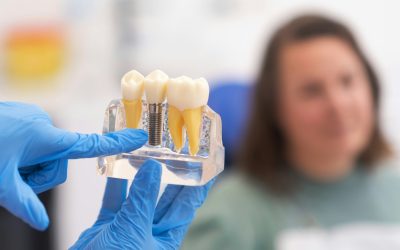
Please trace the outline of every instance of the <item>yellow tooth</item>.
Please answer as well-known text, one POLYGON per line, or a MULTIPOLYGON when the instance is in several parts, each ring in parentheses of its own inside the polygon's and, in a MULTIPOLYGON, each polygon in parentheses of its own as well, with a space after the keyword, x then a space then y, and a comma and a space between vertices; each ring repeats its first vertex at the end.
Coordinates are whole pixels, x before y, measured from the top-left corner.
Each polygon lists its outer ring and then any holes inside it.
POLYGON ((127 128, 138 128, 141 117, 142 111, 142 100, 135 100, 131 101, 123 99, 122 101, 124 105, 125 112, 126 118, 126 124, 127 128))
POLYGON ((191 109, 187 109, 183 111, 182 110, 182 114, 186 129, 189 142, 189 151, 191 155, 196 155, 199 150, 200 132, 201 123, 202 119, 202 107, 198 107, 198 108, 191 109))
POLYGON ((168 125, 175 147, 175 149, 178 153, 182 149, 184 141, 184 130, 183 132, 184 120, 180 110, 170 105, 169 104, 168 113, 168 125))

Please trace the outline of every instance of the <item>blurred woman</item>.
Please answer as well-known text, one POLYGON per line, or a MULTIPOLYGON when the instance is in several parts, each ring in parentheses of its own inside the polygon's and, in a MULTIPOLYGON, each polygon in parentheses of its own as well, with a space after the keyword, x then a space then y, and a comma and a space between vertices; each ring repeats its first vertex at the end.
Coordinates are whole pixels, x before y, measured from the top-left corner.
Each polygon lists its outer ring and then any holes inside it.
POLYGON ((188 249, 310 249, 306 243, 310 232, 323 232, 328 229, 361 223, 380 224, 400 222, 400 180, 394 168, 389 166, 387 159, 391 156, 391 148, 383 136, 378 122, 379 112, 379 84, 376 74, 350 31, 341 23, 319 16, 308 15, 296 18, 279 29, 273 36, 266 51, 263 64, 253 95, 253 109, 239 164, 241 171, 226 178, 216 187, 203 208, 199 212, 183 246, 188 249), (297 242, 295 248, 290 248, 290 242, 297 242), (304 242, 303 248, 298 242, 304 242))

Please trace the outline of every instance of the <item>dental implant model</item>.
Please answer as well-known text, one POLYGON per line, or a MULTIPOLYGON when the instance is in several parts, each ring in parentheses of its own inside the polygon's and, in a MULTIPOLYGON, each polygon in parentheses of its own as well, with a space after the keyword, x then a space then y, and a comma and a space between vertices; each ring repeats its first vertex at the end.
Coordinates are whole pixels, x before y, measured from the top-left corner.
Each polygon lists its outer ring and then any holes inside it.
POLYGON ((222 128, 220 116, 207 106, 209 94, 209 86, 207 80, 203 78, 193 79, 186 76, 171 78, 160 70, 154 70, 145 77, 137 71, 133 70, 124 75, 121 82, 122 94, 122 99, 113 100, 106 109, 103 132, 106 133, 126 128, 136 128, 148 131, 149 137, 148 143, 140 149, 127 153, 98 158, 98 172, 103 175, 116 178, 133 179, 139 167, 148 159, 154 159, 162 163, 162 174, 161 183, 166 184, 188 185, 195 186, 204 184, 224 170, 224 148, 222 142, 222 128))
POLYGON ((161 146, 162 122, 162 115, 163 111, 162 108, 162 104, 165 100, 167 83, 169 79, 165 73, 160 70, 156 70, 152 72, 145 78, 144 83, 146 98, 148 105, 148 113, 149 119, 148 123, 149 145, 156 146, 161 146))

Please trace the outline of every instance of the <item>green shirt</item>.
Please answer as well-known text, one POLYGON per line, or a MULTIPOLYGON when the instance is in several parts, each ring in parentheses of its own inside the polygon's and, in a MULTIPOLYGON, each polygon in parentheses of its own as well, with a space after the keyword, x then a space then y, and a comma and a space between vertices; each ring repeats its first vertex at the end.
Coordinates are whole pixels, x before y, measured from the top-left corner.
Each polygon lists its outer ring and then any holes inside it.
POLYGON ((183 249, 197 250, 230 249, 274 249, 278 235, 287 229, 306 228, 328 228, 358 222, 368 222, 384 224, 400 224, 400 170, 392 167, 382 167, 373 171, 368 171, 356 168, 350 175, 335 183, 318 183, 297 175, 298 183, 295 191, 289 196, 276 196, 256 186, 239 174, 235 173, 225 177, 220 183, 216 184, 202 208, 200 208, 183 244, 183 249))

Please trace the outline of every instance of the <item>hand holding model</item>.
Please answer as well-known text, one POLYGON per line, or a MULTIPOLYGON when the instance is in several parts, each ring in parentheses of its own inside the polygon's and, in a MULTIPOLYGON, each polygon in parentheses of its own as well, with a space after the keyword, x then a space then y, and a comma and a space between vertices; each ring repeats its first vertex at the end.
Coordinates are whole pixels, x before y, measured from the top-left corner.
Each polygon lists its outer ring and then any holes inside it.
POLYGON ((108 178, 102 206, 97 220, 92 227, 83 232, 76 243, 71 249, 178 249, 188 228, 194 216, 196 209, 202 205, 213 182, 213 180, 203 186, 192 187, 188 186, 168 185, 160 200, 157 205, 157 197, 159 192, 162 168, 159 163, 153 160, 148 160, 140 168, 130 188, 128 197, 126 199, 127 185, 127 180, 120 179, 108 178))
POLYGON ((0 102, 0 205, 36 229, 43 230, 47 228, 49 221, 46 211, 36 194, 48 190, 64 182, 67 176, 67 167, 68 159, 87 158, 129 152, 142 146, 147 140, 147 133, 141 130, 127 129, 101 136, 96 134, 82 134, 65 131, 54 127, 49 116, 41 109, 34 105, 12 102, 0 102))
MULTIPOLYGON (((186 77, 171 79, 160 70, 155 70, 145 77, 136 71, 130 71, 122 79, 122 101, 125 112, 127 128, 102 135, 94 134, 81 134, 67 131, 54 127, 48 114, 35 105, 12 102, 0 102, 0 205, 36 229, 43 230, 48 227, 49 219, 45 209, 36 194, 50 189, 66 181, 68 160, 73 159, 115 155, 131 152, 141 147, 149 140, 149 145, 159 147, 161 143, 162 108, 167 98, 169 102, 168 125, 176 152, 170 155, 178 155, 182 148, 186 129, 190 156, 194 156, 199 152, 200 132, 202 121, 202 112, 206 107, 209 89, 207 81, 202 78, 196 80, 186 77), (149 123, 148 129, 150 138, 145 131, 137 129, 142 118, 142 97, 146 94, 149 123)), ((130 188, 129 194, 126 199, 127 179, 108 179, 101 210, 95 225, 83 233, 72 249, 175 249, 179 247, 197 209, 204 201, 215 177, 223 168, 208 166, 206 175, 191 175, 197 178, 194 186, 168 185, 158 202, 162 172, 167 171, 166 167, 153 160, 147 160, 139 169, 130 188)), ((219 154, 217 165, 223 163, 223 142, 219 142, 219 154)))

